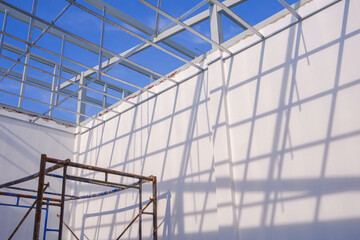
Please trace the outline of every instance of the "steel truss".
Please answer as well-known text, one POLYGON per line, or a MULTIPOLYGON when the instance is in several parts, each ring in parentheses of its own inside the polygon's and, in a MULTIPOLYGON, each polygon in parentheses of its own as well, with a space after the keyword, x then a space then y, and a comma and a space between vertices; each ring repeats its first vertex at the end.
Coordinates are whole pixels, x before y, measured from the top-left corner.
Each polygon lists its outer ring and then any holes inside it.
MULTIPOLYGON (((126 227, 120 235, 115 239, 120 239, 137 219, 139 224, 138 229, 138 237, 142 240, 142 214, 152 215, 153 226, 152 239, 157 240, 157 180, 155 176, 148 177, 104 168, 72 162, 68 159, 62 160, 48 157, 42 153, 40 163, 40 169, 38 173, 6 183, 0 185, 0 188, 6 188, 21 191, 37 193, 37 196, 7 192, 0 192, 0 195, 22 198, 36 199, 30 207, 17 204, 12 206, 26 207, 29 208, 27 212, 13 232, 9 239, 13 237, 32 209, 36 206, 35 213, 33 239, 38 240, 40 232, 41 211, 46 209, 46 221, 47 223, 48 208, 43 209, 43 206, 55 206, 60 208, 59 221, 59 230, 49 229, 45 225, 44 234, 48 231, 58 231, 58 239, 62 240, 63 225, 68 228, 71 234, 77 239, 79 239, 64 221, 64 210, 65 202, 80 199, 87 199, 104 196, 129 189, 133 189, 138 190, 139 194, 138 213, 135 217, 126 227), (65 194, 66 184, 68 180, 114 188, 112 190, 94 194, 78 196, 65 194), (104 180, 92 179, 86 177, 74 176, 67 173, 69 168, 77 168, 95 172, 104 173, 104 180), (62 179, 61 193, 48 192, 45 190, 49 187, 49 183, 45 183, 45 176, 58 178, 62 179), (147 203, 143 206, 142 189, 145 183, 152 183, 152 196, 147 203), (38 190, 33 190, 25 188, 13 187, 13 185, 29 181, 38 177, 38 190), (108 175, 121 176, 127 178, 137 180, 130 184, 124 184, 108 181, 108 175), (62 168, 62 175, 52 174, 51 172, 62 168), (61 198, 47 197, 43 195, 49 195, 58 196, 61 198), (145 211, 151 204, 152 206, 152 211, 145 211), (46 167, 47 164, 51 164, 53 166, 46 167)), ((1 204, 5 206, 10 204, 1 204)))
MULTIPOLYGON (((205 70, 195 58, 199 55, 170 38, 184 31, 189 31, 212 45, 212 49, 218 49, 230 55, 234 54, 228 48, 223 45, 223 35, 221 15, 224 15, 246 31, 258 35, 261 40, 265 38, 260 32, 230 9, 249 0, 203 0, 191 9, 179 17, 172 16, 161 9, 161 0, 157 0, 157 7, 144 0, 137 0, 154 11, 155 24, 154 28, 146 25, 101 0, 65 0, 67 4, 51 22, 46 21, 36 15, 37 0, 33 0, 31 12, 25 11, 5 1, 0 1, 0 10, 3 14, 3 23, 0 33, 0 58, 12 62, 11 68, 0 67, 0 83, 5 79, 21 83, 21 91, 17 94, 0 88, 1 92, 15 96, 19 99, 18 106, 12 106, 20 111, 26 110, 23 105, 24 99, 47 105, 48 111, 37 113, 37 117, 29 122, 35 123, 38 119, 46 117, 57 121, 57 117, 53 117, 55 109, 76 114, 75 126, 85 127, 84 120, 91 119, 103 122, 102 113, 91 116, 85 113, 88 106, 96 107, 97 111, 118 113, 109 102, 110 99, 126 103, 130 108, 137 104, 126 98, 133 93, 129 88, 134 88, 141 92, 148 92, 153 96, 159 94, 143 87, 144 84, 134 84, 127 80, 121 79, 108 73, 113 67, 119 64, 131 70, 147 76, 152 80, 167 80, 176 85, 183 80, 175 80, 166 75, 157 72, 133 61, 129 60, 130 57, 140 53, 149 47, 153 47, 185 63, 184 68, 188 66, 196 68, 201 72, 205 70), (98 45, 56 25, 56 23, 68 9, 75 7, 101 20, 101 32, 98 45), (142 41, 142 43, 121 53, 117 53, 104 47, 105 23, 109 24, 118 29, 142 41), (93 67, 64 56, 64 50, 69 42, 87 51, 98 55, 98 65, 93 67), (28 32, 26 41, 7 32, 7 25, 9 17, 28 24, 28 32), (36 44, 45 34, 50 34, 62 40, 60 54, 36 44), (24 96, 25 89, 28 85, 49 92, 51 96, 48 103, 37 99, 24 96), (210 18, 211 32, 210 39, 194 29, 194 26, 210 18), (43 80, 28 76, 29 68, 52 77, 52 84, 43 80), (69 99, 77 102, 76 110, 71 110, 61 106, 69 99), (33 52, 32 48, 61 59, 57 62, 33 52), (161 14, 172 22, 163 28, 159 29, 159 20, 161 14), (5 37, 26 45, 25 50, 4 41, 5 37), (189 16, 207 3, 210 8, 189 18, 189 16), (32 62, 40 63, 52 68, 50 71, 37 67, 32 62), (134 31, 124 27, 120 24, 124 23, 149 37, 142 36, 134 31), (89 91, 102 95, 102 100, 89 97, 89 91), (5 55, 3 50, 16 54, 20 57, 14 59, 5 55), (33 41, 33 29, 39 29, 42 33, 33 41), (14 70, 16 65, 20 65, 24 68, 22 73, 14 70), (75 69, 66 65, 66 61, 75 65, 80 69, 75 69), (117 81, 119 85, 106 81, 104 77, 117 81), (86 4, 101 11, 101 15, 90 8, 86 4), (78 86, 77 90, 70 90, 69 86, 78 86), (65 77, 64 73, 69 74, 74 77, 65 77), (110 19, 116 19, 122 23, 118 23, 110 19), (159 44, 163 44, 170 48, 165 48, 159 44), (116 93, 108 93, 110 89, 116 93)), ((273 0, 279 2, 300 21, 301 16, 288 4, 283 0, 273 0)))

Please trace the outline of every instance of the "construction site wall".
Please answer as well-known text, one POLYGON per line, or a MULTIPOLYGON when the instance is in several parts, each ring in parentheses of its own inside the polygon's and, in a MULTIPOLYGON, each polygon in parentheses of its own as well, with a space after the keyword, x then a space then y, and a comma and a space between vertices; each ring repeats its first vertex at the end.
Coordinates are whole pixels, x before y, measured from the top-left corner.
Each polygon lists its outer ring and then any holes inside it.
MULTIPOLYGON (((7 110, 0 110, 1 115, 0 118, 0 184, 15 180, 39 172, 40 155, 44 153, 64 159, 73 157, 73 151, 75 135, 60 130, 52 129, 42 126, 35 125, 21 120, 15 120, 11 117, 14 117, 26 119, 26 116, 22 117, 19 113, 14 113, 7 110)), ((0 239, 8 239, 11 234, 22 218, 28 209, 24 208, 7 206, 0 206, 0 239)), ((34 227, 34 221, 35 211, 32 211, 16 233, 13 239, 31 239, 34 227)), ((58 220, 56 216, 58 209, 57 207, 50 207, 48 228, 58 229, 58 220)), ((38 182, 38 178, 21 184, 13 186, 37 190, 38 182)), ((12 197, 0 196, 0 203, 16 204, 18 198, 12 197)), ((34 202, 34 199, 25 199, 21 198, 18 205, 29 206, 34 202)), ((59 191, 58 182, 52 181, 47 191, 59 191)), ((2 188, 1 191, 8 192, 16 192, 36 196, 36 192, 25 192, 2 188)), ((56 239, 58 233, 54 232, 47 232, 47 239, 56 239)), ((43 229, 45 217, 45 211, 43 211, 41 237, 43 237, 43 229)))

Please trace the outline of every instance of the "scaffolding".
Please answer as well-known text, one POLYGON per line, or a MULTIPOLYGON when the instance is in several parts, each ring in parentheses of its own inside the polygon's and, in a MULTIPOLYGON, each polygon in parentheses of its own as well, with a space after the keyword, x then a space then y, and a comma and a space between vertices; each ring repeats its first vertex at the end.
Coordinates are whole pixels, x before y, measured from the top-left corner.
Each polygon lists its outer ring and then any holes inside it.
POLYGON ((77 239, 79 239, 64 221, 64 207, 66 201, 82 199, 88 199, 107 195, 129 189, 134 189, 138 190, 139 194, 138 214, 133 219, 125 228, 121 234, 115 239, 120 239, 137 219, 139 224, 138 231, 138 237, 142 240, 142 215, 147 214, 152 215, 153 226, 152 227, 152 236, 153 240, 157 240, 157 180, 155 176, 148 177, 104 168, 72 162, 69 159, 63 160, 47 157, 46 154, 41 154, 40 167, 39 172, 26 177, 22 178, 0 185, 0 188, 6 188, 23 191, 32 192, 37 192, 36 196, 6 192, 0 192, 0 195, 15 197, 18 199, 17 204, 1 204, 7 206, 24 207, 28 208, 28 210, 8 239, 12 238, 32 209, 35 207, 35 215, 33 237, 34 240, 38 240, 40 236, 40 225, 42 210, 46 210, 44 233, 44 240, 46 235, 46 231, 58 231, 58 239, 61 240, 62 236, 63 225, 65 225, 73 236, 77 239), (114 188, 112 190, 88 195, 77 196, 65 194, 67 180, 75 181, 114 188), (59 230, 47 229, 48 205, 60 207, 59 222, 59 230), (104 180, 92 179, 86 177, 74 176, 67 173, 70 167, 97 172, 104 173, 104 180), (49 186, 49 182, 45 184, 45 176, 53 177, 62 179, 61 189, 61 193, 45 192, 49 186), (152 196, 147 203, 143 207, 142 190, 145 183, 152 183, 152 196), (13 185, 29 181, 38 177, 38 190, 23 188, 13 187, 13 185), (136 179, 136 181, 130 184, 125 184, 108 181, 108 175, 114 175, 132 179, 136 179), (20 198, 30 198, 35 199, 34 203, 30 206, 22 206, 18 204, 20 198), (62 175, 52 174, 51 172, 62 168, 62 175), (44 197, 45 194, 61 196, 60 198, 44 197), (152 204, 152 211, 144 211, 152 204), (47 168, 46 165, 48 163, 53 165, 47 168))

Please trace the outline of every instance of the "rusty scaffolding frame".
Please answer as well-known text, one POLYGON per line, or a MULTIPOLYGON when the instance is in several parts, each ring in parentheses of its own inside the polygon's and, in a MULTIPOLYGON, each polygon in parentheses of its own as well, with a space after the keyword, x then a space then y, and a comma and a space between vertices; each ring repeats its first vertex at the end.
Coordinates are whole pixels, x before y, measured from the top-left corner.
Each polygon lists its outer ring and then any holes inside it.
POLYGON ((34 240, 38 240, 40 236, 40 230, 41 212, 43 209, 43 205, 50 205, 60 207, 59 222, 58 239, 61 240, 62 236, 63 225, 68 228, 71 234, 77 239, 79 239, 64 221, 64 207, 66 201, 81 199, 86 199, 103 196, 129 189, 137 189, 139 192, 139 198, 138 213, 122 232, 116 239, 120 239, 137 219, 139 224, 138 237, 142 240, 142 214, 148 214, 153 216, 153 225, 152 236, 153 240, 157 240, 157 180, 155 176, 148 177, 99 167, 72 162, 69 159, 63 160, 47 157, 46 154, 41 154, 40 167, 39 172, 29 176, 6 183, 0 185, 0 188, 6 188, 25 191, 37 192, 36 196, 6 192, 0 192, 0 195, 10 196, 20 198, 29 198, 36 199, 13 232, 9 239, 15 234, 31 210, 35 207, 35 215, 33 237, 34 240), (67 180, 75 181, 104 186, 113 188, 112 190, 94 194, 78 196, 70 195, 65 194, 67 180), (68 175, 68 168, 72 167, 91 171, 104 173, 104 180, 92 179, 78 176, 68 175), (45 191, 49 184, 45 182, 45 176, 53 177, 62 179, 61 194, 45 191), (38 177, 38 191, 29 189, 12 187, 13 185, 25 182, 38 177), (152 183, 152 195, 147 204, 143 207, 142 190, 143 183, 152 183), (108 175, 115 175, 138 180, 130 184, 125 184, 108 181, 108 175), (63 168, 62 175, 58 175, 49 173, 61 168, 63 168), (61 198, 54 198, 44 197, 44 194, 57 195, 61 198), (144 211, 152 204, 152 211, 144 211), (47 163, 54 164, 50 167, 46 168, 47 163))

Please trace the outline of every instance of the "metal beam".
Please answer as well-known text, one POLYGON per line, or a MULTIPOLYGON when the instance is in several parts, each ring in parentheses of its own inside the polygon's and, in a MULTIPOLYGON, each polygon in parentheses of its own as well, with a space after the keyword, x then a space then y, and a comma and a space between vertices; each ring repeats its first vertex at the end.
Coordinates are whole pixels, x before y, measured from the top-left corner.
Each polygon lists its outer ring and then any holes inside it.
POLYGON ((224 47, 212 40, 208 38, 202 34, 197 31, 193 29, 189 26, 175 18, 170 15, 162 10, 144 0, 137 0, 139 1, 150 8, 169 19, 174 22, 183 27, 187 30, 191 32, 197 36, 208 42, 213 45, 214 45, 219 49, 231 55, 232 55, 231 51, 230 51, 224 47))
MULTIPOLYGON (((186 30, 186 28, 180 25, 175 25, 177 26, 172 27, 169 29, 167 29, 159 34, 156 38, 153 39, 153 42, 156 43, 162 41, 186 30)), ((210 18, 210 14, 209 10, 206 10, 186 20, 183 23, 190 27, 194 26, 210 18)), ((222 3, 229 8, 235 7, 236 6, 242 3, 248 1, 246 0, 227 0, 222 3)), ((224 10, 220 9, 218 10, 221 14, 224 10)), ((144 45, 144 49, 148 46, 144 45)))
MULTIPOLYGON (((3 3, 3 4, 14 10, 15 10, 29 17, 31 17, 35 20, 40 22, 48 26, 51 26, 52 29, 55 29, 63 33, 64 35, 69 36, 89 45, 99 50, 101 49, 104 53, 106 53, 110 54, 115 57, 117 57, 123 60, 124 61, 143 69, 143 70, 147 71, 152 74, 159 75, 165 79, 171 81, 175 83, 177 83, 175 80, 171 79, 166 76, 156 72, 156 71, 152 70, 132 61, 122 56, 111 51, 101 47, 85 39, 74 34, 69 32, 66 30, 46 21, 25 11, 14 6, 6 2, 3 3)), ((16 39, 21 39, 18 41, 23 41, 22 39, 18 38, 16 39)), ((131 85, 130 83, 126 82, 126 84, 131 85)), ((33 45, 38 48, 40 47, 35 45, 33 45)), ((48 50, 43 50, 48 52, 50 51, 48 50)), ((145 89, 141 88, 144 91, 146 91, 145 89)), ((115 78, 111 76, 111 78, 115 79, 115 78)), ((133 85, 138 88, 140 87, 133 85)), ((17 38, 15 37, 13 36, 13 38, 17 38)), ((53 55, 55 55, 54 52, 53 55)))
MULTIPOLYGON (((97 54, 99 50, 89 44, 83 42, 58 30, 53 28, 52 31, 47 32, 61 39, 64 34, 66 37, 67 41, 84 49, 97 54)), ((15 10, 17 9, 12 9, 12 11, 9 11, 9 16, 25 23, 29 24, 30 20, 30 17, 22 12, 15 10)), ((122 65, 135 71, 145 75, 149 76, 149 73, 140 68, 129 63, 119 63, 122 65)), ((48 27, 49 26, 43 23, 44 22, 35 21, 34 23, 34 27, 42 31, 48 27)), ((2 3, 0 1, 0 12, 5 12, 8 7, 2 3)), ((108 59, 112 58, 114 56, 110 54, 105 52, 104 53, 104 57, 108 59)), ((80 79, 77 79, 73 81, 77 81, 80 79)), ((65 86, 60 87, 66 87, 66 84, 64 84, 65 86)), ((85 77, 89 76, 85 74, 85 77)), ((94 73, 93 71, 92 74, 94 73)))
MULTIPOLYGON (((55 105, 55 99, 56 95, 55 97, 56 85, 56 78, 54 75, 52 78, 51 90, 50 103, 49 109, 50 110, 49 115, 50 116, 54 115, 53 114, 53 109, 52 111, 51 107, 55 105)), ((58 65, 55 65, 54 67, 53 74, 56 75, 57 75, 58 71, 58 65)), ((60 90, 61 89, 58 89, 58 93, 60 90)))
MULTIPOLYGON (((40 35, 30 44, 27 43, 26 51, 23 52, 18 59, 19 62, 24 56, 26 56, 26 60, 24 61, 27 61, 30 53, 31 46, 35 45, 50 28, 49 25, 47 28, 43 29, 40 35)), ((54 24, 65 12, 71 5, 72 4, 68 4, 51 22, 51 24, 54 24)), ((33 31, 34 25, 33 17, 35 14, 36 13, 32 13, 29 21, 29 30, 31 27, 31 32, 33 31)), ((9 68, 9 72, 10 71, 16 66, 17 62, 16 62, 9 68)), ((27 71, 25 68, 24 70, 24 74, 26 73, 27 75, 27 71)), ((1 82, 4 78, 4 76, 0 81, 1 82)), ((30 40, 27 40, 27 42, 30 42, 31 38, 30 40)), ((5 77, 6 75, 8 73, 5 73, 5 77)))
MULTIPOLYGON (((80 83, 72 83, 76 85, 90 90, 101 94, 107 95, 115 99, 122 101, 124 101, 132 105, 134 105, 134 103, 121 98, 117 97, 114 96, 103 92, 96 89, 91 88, 87 86, 79 84, 80 83)), ((31 68, 40 72, 44 73, 48 75, 57 77, 65 81, 71 81, 65 78, 61 77, 60 77, 46 71, 30 65, 26 65, 27 64, 23 63, 20 62, 19 64, 24 66, 25 65, 31 68)), ((16 60, 13 59, 6 56, 0 55, 0 57, 8 60, 11 61, 15 62, 16 60)))
MULTIPOLYGON (((86 97, 86 89, 80 89, 77 95, 79 100, 82 100, 77 102, 77 112, 81 113, 85 113, 85 104, 81 101, 84 101, 86 97)), ((84 77, 84 72, 82 72, 80 78, 80 84, 85 85, 86 85, 86 79, 84 77)), ((78 124, 84 120, 84 116, 80 115, 77 115, 76 119, 76 123, 78 123, 78 124)))
MULTIPOLYGON (((96 69, 91 68, 85 65, 66 57, 60 55, 56 53, 44 48, 37 45, 33 45, 33 47, 34 47, 48 53, 63 59, 67 61, 71 62, 80 66, 98 73, 99 71, 96 69)), ((135 88, 140 89, 145 91, 146 90, 136 85, 120 79, 116 77, 103 73, 103 75, 119 82, 126 84, 135 88)), ((28 42, 8 33, 7 33, 0 31, 0 33, 4 34, 20 42, 27 44, 28 42)), ((75 82, 74 82, 71 80, 60 77, 59 78, 71 83, 72 84, 79 85, 75 82)), ((17 60, 11 59, 10 57, 11 60, 9 61, 13 61, 19 64, 23 64, 17 60)), ((43 72, 47 74, 49 74, 50 73, 37 68, 39 70, 37 71, 43 72)), ((2 55, 3 58, 9 58, 7 57, 2 55)), ((155 94, 151 91, 147 91, 149 92, 155 94)))
MULTIPOLYGON (((33 27, 34 19, 32 18, 30 18, 29 26, 28 31, 26 50, 24 53, 25 53, 25 64, 23 68, 22 82, 23 82, 24 82, 27 77, 28 69, 27 64, 29 64, 30 57, 30 53, 31 44, 28 44, 32 41, 33 27)), ((25 85, 22 83, 21 83, 20 91, 20 95, 18 103, 18 107, 21 108, 22 108, 23 102, 23 97, 25 90, 25 85)), ((33 15, 35 15, 37 6, 37 0, 33 0, 32 8, 31 13, 33 15)))
POLYGON ((252 26, 239 16, 222 3, 220 1, 216 0, 209 0, 220 7, 228 14, 234 19, 238 22, 246 27, 251 31, 262 39, 264 39, 264 36, 259 32, 252 26))
MULTIPOLYGON (((6 30, 7 22, 9 10, 7 8, 4 13, 4 17, 3 21, 2 30, 4 33, 6 30)), ((3 48, 4 38, 4 34, 1 34, 0 41, 0 55, 1 53, 3 48)))
MULTIPOLYGON (((202 68, 196 64, 180 56, 179 56, 172 52, 162 47, 143 37, 133 32, 114 22, 94 12, 80 4, 73 2, 73 6, 74 5, 92 15, 97 17, 103 21, 105 21, 110 24, 127 33, 132 36, 137 38, 166 53, 182 61, 199 69, 202 70, 202 68)), ((98 64, 101 65, 101 64, 102 63, 98 64)), ((66 0, 69 1, 71 0, 66 0)))
MULTIPOLYGON (((55 108, 72 113, 76 115, 82 115, 82 116, 90 118, 94 120, 99 120, 100 122, 104 122, 104 120, 100 119, 96 117, 95 117, 80 113, 64 108, 57 106, 55 108)), ((50 106, 50 104, 45 102, 39 101, 39 100, 24 96, 21 96, 25 99, 42 104, 49 106, 50 106)), ((18 97, 20 97, 20 95, 15 93, 10 92, 5 90, 0 89, 0 93, 1 92, 18 97)), ((47 116, 39 114, 38 115, 35 119, 36 120, 31 120, 30 122, 34 123, 34 122, 43 117, 47 117, 47 116)), ((18 108, 17 106, 18 109, 23 110, 23 108, 18 108)), ((54 109, 53 107, 52 109, 54 109)))
POLYGON ((292 13, 294 17, 298 19, 299 21, 301 18, 301 17, 288 3, 284 0, 278 0, 284 7, 288 9, 288 11, 292 13))
MULTIPOLYGON (((61 92, 57 92, 57 94, 70 99, 99 108, 103 110, 108 110, 115 113, 119 113, 120 112, 107 108, 111 105, 107 103, 105 107, 102 106, 103 102, 99 100, 88 96, 86 96, 84 100, 82 100, 78 99, 78 93, 67 89, 63 89, 61 92)), ((52 91, 49 87, 49 83, 45 82, 42 81, 37 79, 31 78, 28 75, 28 80, 24 83, 26 84, 39 89, 53 93, 55 91, 52 91)), ((8 78, 15 81, 20 82, 21 82, 21 74, 16 72, 10 72, 7 77, 8 78), (20 79, 15 76, 17 75, 18 77, 18 73, 20 75, 20 79)), ((50 106, 50 108, 54 106, 55 105, 50 102, 49 108, 50 106)), ((2 76, 1 72, 0 76, 2 76)))
MULTIPOLYGON (((52 87, 52 84, 38 79, 30 76, 27 76, 26 82, 33 83, 36 88, 36 85, 40 86, 44 88, 44 90, 51 91, 52 87)), ((95 79, 90 79, 90 80, 97 84, 102 86, 107 85, 107 88, 122 93, 125 91, 129 91, 114 85, 103 80, 102 79, 100 83, 98 80, 93 81, 95 79)), ((17 81, 21 81, 22 75, 23 74, 14 71, 10 71, 6 77, 17 81)), ((88 96, 86 96, 85 101, 87 101, 95 104, 99 106, 103 106, 103 105, 102 101, 96 99, 88 96)), ((59 93, 57 94, 65 93, 64 97, 72 95, 74 97, 78 97, 77 93, 73 94, 73 91, 68 89, 61 89, 59 93)), ((7 72, 8 69, 0 67, 0 75, 3 76, 5 72, 7 72)), ((108 97, 113 97, 113 95, 109 94, 104 96, 108 97)), ((110 106, 111 105, 107 103, 105 107, 106 108, 110 106)), ((132 92, 128 93, 131 94, 132 92)))
MULTIPOLYGON (((100 0, 84 0, 87 2, 97 8, 100 9, 105 6, 109 14, 114 17, 130 25, 134 24, 136 29, 149 35, 151 35, 152 30, 147 26, 125 14, 124 13, 100 0)), ((170 27, 164 28, 166 29, 157 36, 152 39, 152 42, 157 43, 163 41, 166 45, 170 37, 185 30, 182 26, 178 25, 172 28, 173 24, 170 24, 170 27)), ((157 80, 160 76, 155 75, 141 72, 142 70, 139 71, 131 67, 134 66, 128 66, 128 63, 124 62, 119 62, 120 58, 112 57, 107 61, 102 63, 104 68, 118 63, 127 67, 133 70, 153 78, 153 79, 157 80)), ((210 15, 208 10, 207 10, 183 22, 190 26, 193 26, 202 22, 208 19, 210 15)), ((152 45, 146 43, 144 44, 140 44, 120 54, 120 55, 125 57, 129 57, 133 55, 146 49, 152 45)), ((223 2, 225 6, 231 8, 236 6, 248 0, 227 0, 223 2)), ((201 2, 194 7, 193 10, 196 10, 208 1, 208 0, 201 2)), ((90 71, 86 71, 84 76, 89 76, 95 72, 90 71)), ((193 12, 190 10, 182 16, 184 18, 193 12)), ((68 86, 72 83, 64 83, 62 87, 63 88, 68 86)), ((172 47, 179 43, 171 42, 172 47)), ((223 12, 223 10, 219 9, 219 12, 223 12)), ((181 48, 181 45, 176 47, 181 48)), ((98 69, 98 66, 93 67, 98 69)))
MULTIPOLYGON (((159 30, 159 26, 160 14, 158 13, 156 13, 155 26, 155 38, 158 34, 159 30)), ((161 7, 161 0, 158 0, 157 7, 158 8, 160 9, 161 7)))
MULTIPOLYGON (((224 39, 223 34, 223 30, 221 14, 218 11, 218 6, 214 4, 210 4, 209 8, 210 16, 210 23, 211 39, 217 43, 219 44, 223 43, 224 39)), ((213 49, 215 49, 217 47, 213 45, 213 49)))
MULTIPOLYGON (((54 61, 44 57, 37 54, 33 53, 30 52, 30 59, 33 60, 34 60, 47 66, 49 66, 53 68, 56 65, 58 65, 58 63, 54 61)), ((3 49, 4 49, 13 53, 15 53, 19 55, 24 54, 22 53, 26 50, 23 49, 8 43, 4 42, 3 49)), ((63 71, 73 75, 77 75, 80 74, 81 71, 75 69, 67 66, 65 65, 63 65, 63 71)))
MULTIPOLYGON (((84 0, 84 1, 97 8, 101 10, 105 7, 107 11, 108 14, 121 21, 150 36, 155 34, 155 30, 151 28, 126 14, 122 12, 118 9, 108 4, 101 0, 84 0)), ((176 42, 170 39, 164 39, 163 43, 172 48, 193 59, 197 57, 199 55, 194 52, 190 50, 176 42)))

